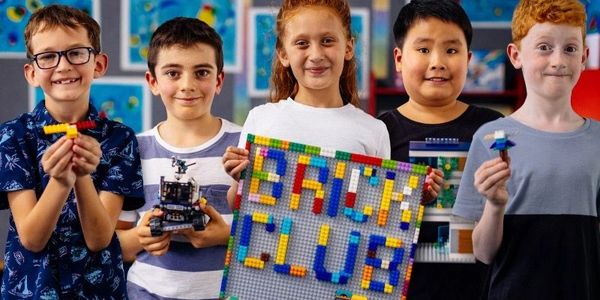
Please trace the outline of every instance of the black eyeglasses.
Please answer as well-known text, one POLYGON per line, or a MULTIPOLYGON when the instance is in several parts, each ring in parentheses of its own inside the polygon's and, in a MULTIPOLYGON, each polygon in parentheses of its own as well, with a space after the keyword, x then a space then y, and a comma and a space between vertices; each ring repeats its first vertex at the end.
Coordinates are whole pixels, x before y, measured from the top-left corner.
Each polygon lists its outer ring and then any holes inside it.
POLYGON ((61 57, 64 56, 71 65, 79 65, 86 64, 90 59, 91 53, 98 54, 98 51, 91 47, 78 47, 62 51, 49 51, 36 54, 31 57, 29 61, 34 61, 40 69, 51 69, 56 67, 59 65, 61 57))

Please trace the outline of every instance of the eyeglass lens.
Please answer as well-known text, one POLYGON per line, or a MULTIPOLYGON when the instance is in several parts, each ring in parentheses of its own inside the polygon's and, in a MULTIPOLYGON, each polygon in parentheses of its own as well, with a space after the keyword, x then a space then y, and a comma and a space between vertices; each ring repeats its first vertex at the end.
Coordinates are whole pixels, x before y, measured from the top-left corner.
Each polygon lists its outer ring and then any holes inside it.
POLYGON ((39 68, 43 69, 47 69, 56 67, 60 62, 61 57, 64 56, 70 64, 75 65, 79 65, 87 63, 90 59, 90 55, 93 49, 88 47, 77 47, 79 48, 68 49, 70 50, 60 51, 46 52, 35 55, 34 59, 38 65, 39 68))

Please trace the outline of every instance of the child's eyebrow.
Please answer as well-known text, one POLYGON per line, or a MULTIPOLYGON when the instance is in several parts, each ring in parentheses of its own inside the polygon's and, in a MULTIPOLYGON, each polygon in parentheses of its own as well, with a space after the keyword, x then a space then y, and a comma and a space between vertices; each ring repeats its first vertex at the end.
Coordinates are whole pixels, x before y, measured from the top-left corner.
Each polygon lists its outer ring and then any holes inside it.
MULTIPOLYGON (((414 40, 413 44, 422 44, 431 43, 435 42, 435 39, 431 38, 418 38, 414 40)), ((444 45, 461 45, 463 44, 461 40, 459 39, 453 39, 449 40, 443 40, 441 43, 444 45)))
MULTIPOLYGON (((198 64, 193 66, 194 69, 203 68, 208 68, 212 69, 216 67, 211 64, 207 63, 202 63, 204 64, 198 64)), ((167 64, 162 66, 161 69, 170 68, 182 68, 184 67, 180 64, 172 63, 171 64, 167 64)))

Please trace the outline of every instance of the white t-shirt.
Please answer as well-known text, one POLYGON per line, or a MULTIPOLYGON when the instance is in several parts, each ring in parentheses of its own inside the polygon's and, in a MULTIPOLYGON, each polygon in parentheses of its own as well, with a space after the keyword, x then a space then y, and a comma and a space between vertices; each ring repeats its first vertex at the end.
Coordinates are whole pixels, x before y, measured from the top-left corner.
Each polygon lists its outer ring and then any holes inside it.
POLYGON ((269 103, 255 107, 249 113, 241 133, 239 147, 244 148, 248 133, 289 141, 343 151, 390 159, 390 140, 385 124, 369 115, 360 109, 350 104, 337 108, 320 108, 304 105, 289 98, 275 103, 269 103))

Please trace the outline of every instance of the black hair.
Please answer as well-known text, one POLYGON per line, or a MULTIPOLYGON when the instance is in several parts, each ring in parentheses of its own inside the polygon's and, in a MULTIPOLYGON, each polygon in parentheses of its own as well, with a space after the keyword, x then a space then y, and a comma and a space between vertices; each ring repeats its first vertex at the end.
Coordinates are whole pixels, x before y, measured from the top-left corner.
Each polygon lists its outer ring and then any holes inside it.
POLYGON ((467 49, 470 49, 473 32, 471 23, 466 13, 460 5, 456 1, 450 0, 413 0, 401 9, 395 21, 393 29, 394 37, 397 47, 402 48, 406 36, 409 30, 417 21, 429 18, 435 18, 448 23, 454 23, 463 30, 467 44, 467 49))

